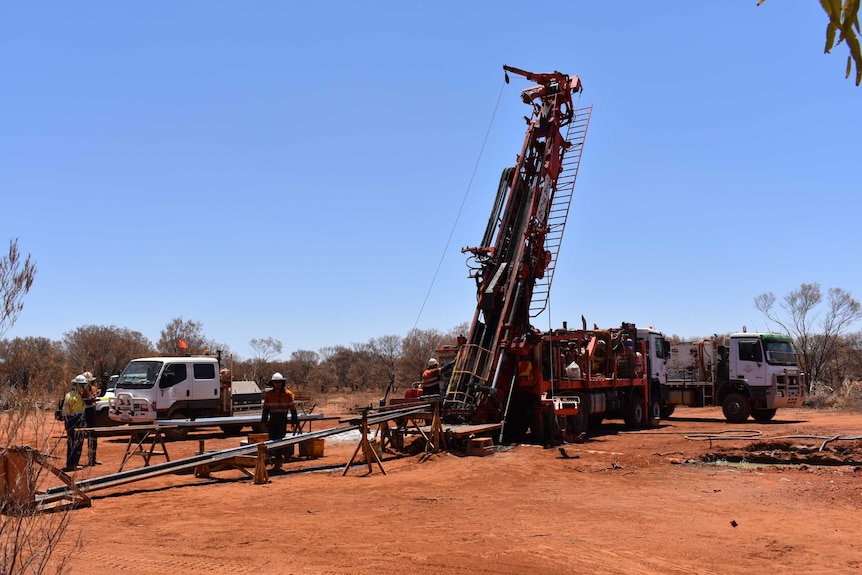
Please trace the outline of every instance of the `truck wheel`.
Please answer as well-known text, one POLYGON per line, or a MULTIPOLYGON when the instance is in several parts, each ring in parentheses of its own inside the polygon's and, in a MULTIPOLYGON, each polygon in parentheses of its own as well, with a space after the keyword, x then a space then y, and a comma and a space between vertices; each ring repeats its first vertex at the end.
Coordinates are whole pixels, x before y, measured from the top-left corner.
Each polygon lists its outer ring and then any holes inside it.
POLYGON ((658 427, 660 421, 662 417, 662 408, 659 399, 654 397, 650 401, 649 423, 649 427, 658 427))
POLYGON ((749 399, 744 395, 740 393, 732 393, 726 397, 722 405, 723 413, 727 421, 731 423, 745 423, 751 414, 752 409, 749 399))
POLYGON ((95 412, 95 425, 98 427, 107 427, 113 424, 108 416, 108 409, 100 409, 95 412))
MULTIPOLYGON (((166 430, 164 435, 167 440, 174 441, 180 441, 187 438, 189 430, 187 427, 178 427, 176 428, 166 430)), ((188 419, 188 415, 181 410, 170 415, 169 419, 183 420, 188 419)))
POLYGON ((578 414, 573 416, 568 416, 568 419, 570 435, 577 437, 587 432, 590 422, 590 417, 589 413, 590 409, 589 399, 589 395, 585 394, 578 394, 580 401, 578 414))
POLYGON ((627 426, 632 429, 639 429, 645 427, 646 415, 643 405, 643 398, 639 395, 633 395, 626 409, 625 416, 625 422, 627 426))
POLYGON ((544 445, 546 442, 546 435, 547 425, 545 419, 545 415, 543 410, 536 409, 531 414, 530 433, 531 439, 533 444, 544 445))
POLYGON ((242 434, 242 425, 234 424, 229 425, 224 425, 220 426, 221 431, 227 436, 238 436, 242 434))
POLYGON ((670 417, 674 413, 675 409, 675 405, 664 405, 661 409, 661 419, 666 419, 670 417))
POLYGON ((770 422, 774 417, 778 409, 755 409, 753 412, 753 416, 754 420, 760 423, 770 422))
POLYGON ((594 429, 594 430, 598 428, 602 425, 604 418, 602 414, 590 414, 587 419, 588 429, 594 429))

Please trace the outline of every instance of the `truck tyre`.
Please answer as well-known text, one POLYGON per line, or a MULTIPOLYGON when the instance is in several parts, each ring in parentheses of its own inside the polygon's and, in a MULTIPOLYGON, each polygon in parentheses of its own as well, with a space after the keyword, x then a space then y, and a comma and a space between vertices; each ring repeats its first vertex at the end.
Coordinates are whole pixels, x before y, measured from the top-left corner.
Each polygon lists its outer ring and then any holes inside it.
POLYGON ((603 414, 600 413, 596 414, 589 414, 587 421, 588 429, 596 429, 602 426, 604 418, 603 414))
POLYGON ((530 415, 531 422, 530 425, 531 443, 539 445, 546 445, 546 432, 548 428, 547 421, 546 423, 544 410, 538 409, 534 409, 530 415))
POLYGON ((733 423, 745 423, 751 414, 752 409, 748 397, 740 393, 731 393, 725 399, 722 405, 723 414, 728 422, 733 423))
POLYGON ((108 416, 108 409, 100 409, 95 412, 95 425, 98 427, 107 427, 113 424, 108 416))
POLYGON ((504 442, 508 444, 528 441, 528 429, 531 436, 531 441, 535 443, 539 442, 542 434, 542 423, 541 414, 533 413, 531 406, 524 404, 511 407, 504 422, 503 430, 504 442))
POLYGON ((552 408, 546 408, 542 410, 542 417, 544 425, 543 441, 541 445, 550 446, 561 445, 563 434, 565 430, 565 418, 559 418, 563 420, 562 427, 556 415, 555 416, 552 408))
POLYGON ((648 420, 649 427, 658 427, 661 419, 662 410, 661 403, 657 396, 650 399, 649 422, 648 420))
MULTIPOLYGON (((178 427, 176 428, 165 430, 165 438, 171 441, 180 441, 186 439, 188 435, 189 429, 185 427, 178 427)), ((177 411, 170 415, 169 419, 183 420, 188 419, 188 415, 183 411, 177 411)))
POLYGON ((774 417, 778 409, 755 409, 752 414, 755 421, 761 423, 765 423, 771 421, 774 417))
POLYGON ((220 428, 223 433, 227 436, 238 436, 242 434, 242 425, 234 424, 229 424, 227 425, 221 425, 220 428))
POLYGON ((675 405, 665 405, 661 407, 661 419, 666 419, 670 417, 674 413, 675 409, 675 405))
POLYGON ((638 394, 634 394, 630 399, 630 401, 625 410, 625 425, 631 429, 639 429, 644 427, 646 422, 646 415, 643 404, 643 397, 638 394))
POLYGON ((590 411, 589 394, 577 394, 580 399, 578 415, 568 416, 568 424, 570 435, 576 437, 586 433, 589 427, 590 419, 589 411, 590 411))

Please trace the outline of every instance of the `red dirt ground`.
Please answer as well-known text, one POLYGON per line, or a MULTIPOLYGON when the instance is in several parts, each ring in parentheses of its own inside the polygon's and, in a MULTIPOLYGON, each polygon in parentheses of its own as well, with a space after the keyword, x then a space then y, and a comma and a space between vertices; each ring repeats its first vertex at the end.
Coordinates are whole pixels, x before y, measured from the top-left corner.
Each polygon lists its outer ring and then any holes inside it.
MULTIPOLYGON (((56 556, 71 554, 71 574, 92 575, 181 573, 187 575, 233 575, 245 573, 307 574, 311 575, 405 573, 420 575, 470 574, 543 575, 576 573, 651 575, 799 573, 838 574, 862 572, 862 442, 843 438, 862 436, 861 414, 794 409, 780 411, 771 424, 728 425, 718 409, 682 408, 655 430, 628 432, 612 421, 584 442, 551 449, 525 445, 498 450, 490 457, 465 457, 448 453, 397 458, 386 453, 383 472, 355 466, 343 477, 343 467, 356 448, 356 441, 326 441, 324 458, 288 465, 320 467, 321 472, 274 475, 270 484, 256 485, 237 470, 218 471, 206 480, 190 474, 164 476, 92 493, 92 507, 77 509, 56 556), (704 459, 732 460, 741 455, 750 460, 803 462, 793 466, 707 464, 704 459), (706 439, 701 434, 742 435, 759 431, 759 437, 706 439), (80 533, 87 542, 81 549, 72 546, 80 533)), ((76 479, 105 475, 117 470, 126 446, 125 439, 101 439, 99 449, 101 465, 75 472, 76 479)), ((193 455, 204 437, 207 450, 238 446, 240 438, 200 433, 167 445, 172 459, 193 455)), ((133 458, 131 468, 144 464, 140 458, 133 458)))

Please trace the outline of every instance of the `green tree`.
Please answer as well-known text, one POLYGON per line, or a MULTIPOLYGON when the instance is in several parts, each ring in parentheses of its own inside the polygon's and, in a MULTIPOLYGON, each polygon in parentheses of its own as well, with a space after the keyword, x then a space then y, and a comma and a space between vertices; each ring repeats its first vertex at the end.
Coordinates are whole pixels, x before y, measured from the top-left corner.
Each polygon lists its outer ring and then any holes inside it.
MULTIPOLYGON (((843 42, 847 45, 849 52, 847 61, 845 78, 849 78, 854 62, 856 70, 855 82, 858 87, 862 81, 862 52, 857 34, 861 31, 858 16, 860 8, 860 0, 820 0, 821 6, 828 16, 828 21, 826 31, 826 40, 824 53, 830 53, 834 46, 839 45, 843 42)), ((766 0, 758 0, 758 7, 766 0)))

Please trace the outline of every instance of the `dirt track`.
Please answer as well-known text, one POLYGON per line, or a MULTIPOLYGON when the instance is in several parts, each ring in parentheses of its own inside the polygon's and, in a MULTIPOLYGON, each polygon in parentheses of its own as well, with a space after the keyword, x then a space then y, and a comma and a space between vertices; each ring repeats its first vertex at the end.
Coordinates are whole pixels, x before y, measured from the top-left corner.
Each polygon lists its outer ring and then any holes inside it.
MULTIPOLYGON (((60 553, 74 552, 71 573, 99 575, 172 573, 218 575, 245 573, 349 574, 409 573, 414 574, 675 574, 850 573, 862 571, 862 442, 827 438, 862 436, 862 415, 804 410, 781 410, 773 423, 731 426, 723 422, 719 409, 680 409, 657 430, 628 433, 612 422, 584 443, 565 445, 563 450, 519 445, 482 458, 446 454, 384 459, 385 474, 358 466, 342 477, 342 468, 356 447, 355 441, 327 441, 324 457, 304 464, 331 468, 318 473, 273 475, 271 484, 255 485, 236 470, 217 472, 209 480, 187 475, 167 476, 93 493, 92 508, 76 510, 60 553), (707 464, 707 460, 731 461, 743 455, 748 461, 761 457, 800 463, 796 466, 707 464), (741 439, 704 439, 703 433, 752 435, 741 439), (90 544, 75 552, 70 544, 82 530, 90 544), (819 438, 775 438, 804 435, 819 438)), ((98 466, 76 472, 77 479, 115 472, 125 448, 125 440, 101 440, 98 466)), ((172 460, 195 453, 203 436, 207 449, 235 447, 240 439, 203 434, 168 445, 172 460)))

